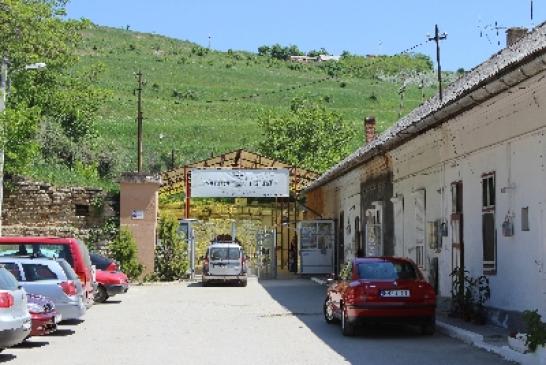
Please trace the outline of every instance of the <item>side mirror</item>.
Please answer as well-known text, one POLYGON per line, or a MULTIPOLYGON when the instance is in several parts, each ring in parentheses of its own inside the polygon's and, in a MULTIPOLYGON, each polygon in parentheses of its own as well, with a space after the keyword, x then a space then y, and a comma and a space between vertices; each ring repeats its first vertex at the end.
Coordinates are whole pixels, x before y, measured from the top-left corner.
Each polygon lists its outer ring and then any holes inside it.
POLYGON ((327 278, 327 280, 326 280, 328 284, 332 284, 335 280, 334 279, 330 277, 331 278, 327 278))

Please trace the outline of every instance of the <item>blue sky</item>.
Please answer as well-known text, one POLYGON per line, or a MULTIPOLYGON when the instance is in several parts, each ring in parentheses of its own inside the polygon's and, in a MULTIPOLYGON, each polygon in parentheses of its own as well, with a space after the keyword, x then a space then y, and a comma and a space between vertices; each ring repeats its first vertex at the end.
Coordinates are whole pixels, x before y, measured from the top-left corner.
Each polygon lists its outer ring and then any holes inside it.
MULTIPOLYGON (((445 70, 455 70, 460 67, 468 69, 480 63, 504 46, 505 42, 504 30, 500 30, 498 38, 495 30, 490 29, 495 20, 499 26, 522 26, 529 27, 546 21, 546 0, 534 0, 534 19, 532 24, 530 17, 530 0, 385 0, 381 1, 363 0, 277 0, 273 1, 251 0, 113 0, 72 0, 68 7, 69 16, 75 18, 85 17, 97 24, 118 27, 130 26, 132 30, 157 33, 180 39, 185 39, 207 46, 209 34, 212 38, 212 49, 225 50, 230 49, 256 51, 260 45, 279 43, 284 45, 295 44, 305 51, 322 47, 337 55, 344 50, 358 54, 393 54, 425 40, 427 35, 433 33, 435 23, 439 24, 441 31, 448 33, 448 39, 442 45, 442 65, 445 70), (489 28, 480 38, 480 29, 486 29, 489 24, 489 28), (499 39, 502 46, 496 45, 499 39)), ((416 50, 435 58, 435 46, 430 43, 416 50)))

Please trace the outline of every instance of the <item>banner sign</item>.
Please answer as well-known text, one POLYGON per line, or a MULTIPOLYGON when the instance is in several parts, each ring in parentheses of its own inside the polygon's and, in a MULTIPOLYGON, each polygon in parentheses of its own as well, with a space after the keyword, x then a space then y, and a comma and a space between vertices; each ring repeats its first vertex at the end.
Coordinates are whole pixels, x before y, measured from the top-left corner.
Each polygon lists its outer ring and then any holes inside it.
POLYGON ((289 171, 286 169, 225 169, 212 168, 208 169, 191 169, 191 197, 289 197, 289 171))

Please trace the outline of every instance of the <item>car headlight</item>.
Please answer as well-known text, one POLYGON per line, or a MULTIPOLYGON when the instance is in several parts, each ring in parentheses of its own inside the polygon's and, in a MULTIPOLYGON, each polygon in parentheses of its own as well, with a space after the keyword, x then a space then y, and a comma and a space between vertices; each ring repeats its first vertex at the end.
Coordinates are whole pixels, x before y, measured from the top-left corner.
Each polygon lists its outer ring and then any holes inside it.
POLYGON ((34 313, 43 313, 45 312, 44 307, 35 303, 28 303, 28 308, 29 312, 34 313))

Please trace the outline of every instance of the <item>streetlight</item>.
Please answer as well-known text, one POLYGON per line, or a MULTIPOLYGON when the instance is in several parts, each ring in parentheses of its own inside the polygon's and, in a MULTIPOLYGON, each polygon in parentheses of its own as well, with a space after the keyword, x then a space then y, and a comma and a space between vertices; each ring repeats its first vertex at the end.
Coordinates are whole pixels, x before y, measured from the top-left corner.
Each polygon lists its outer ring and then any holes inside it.
MULTIPOLYGON (((8 71, 9 61, 7 56, 3 56, 0 66, 0 114, 5 112, 7 97, 8 71)), ((2 145, 0 148, 0 237, 2 234, 2 212, 3 194, 4 160, 4 150, 3 146, 6 141, 1 141, 2 145)), ((41 62, 27 65, 26 64, 22 70, 40 70, 46 68, 46 63, 41 62)), ((3 127, 2 129, 2 135, 3 133, 3 127)))

